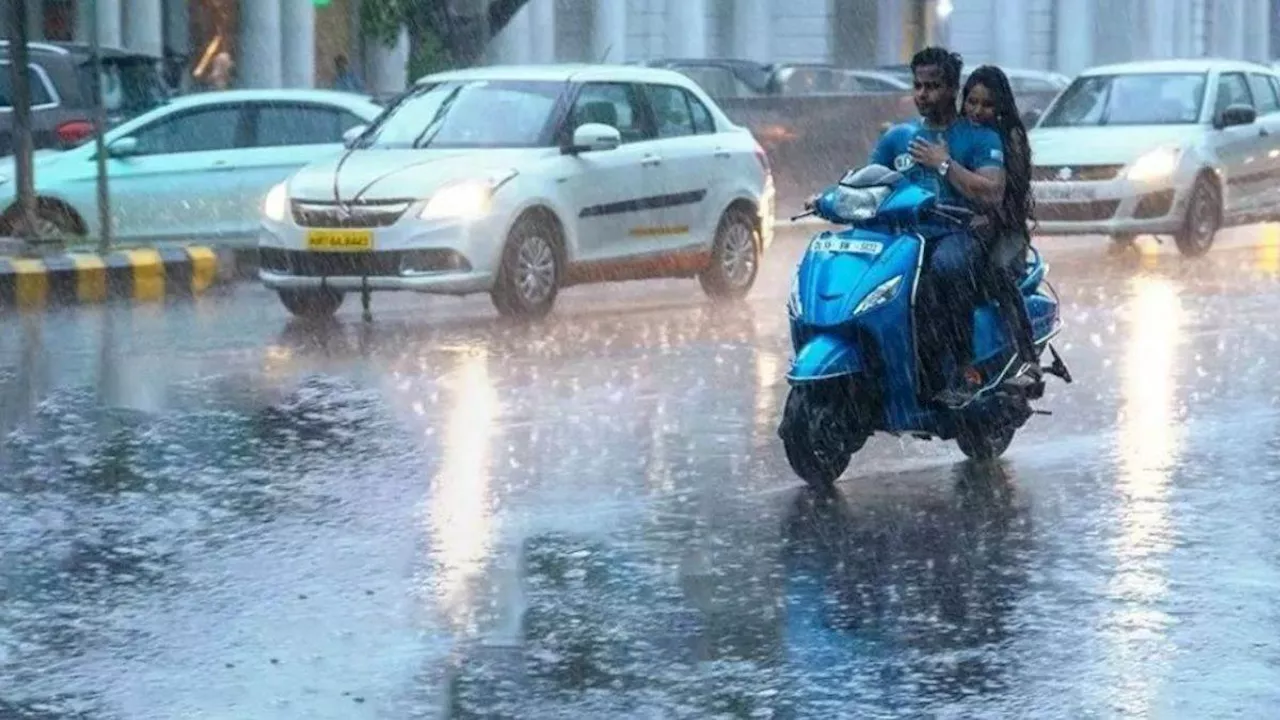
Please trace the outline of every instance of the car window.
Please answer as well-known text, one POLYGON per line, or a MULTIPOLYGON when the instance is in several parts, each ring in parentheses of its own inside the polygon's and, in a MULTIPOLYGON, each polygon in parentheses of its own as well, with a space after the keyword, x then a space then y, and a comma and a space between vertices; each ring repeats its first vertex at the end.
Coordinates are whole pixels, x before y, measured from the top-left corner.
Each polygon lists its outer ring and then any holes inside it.
POLYGON ((674 68, 694 81, 708 94, 714 97, 739 97, 748 94, 730 71, 724 68, 708 67, 695 67, 690 66, 674 68))
POLYGON ((1041 128, 1117 125, 1172 124, 1192 124, 1198 121, 1206 85, 1206 76, 1202 73, 1153 73, 1147 74, 1096 75, 1076 77, 1037 126, 1041 128))
POLYGON ((343 131, 362 123, 358 117, 348 112, 325 106, 299 104, 264 104, 257 108, 255 147, 341 143, 343 131))
POLYGON ((223 106, 195 110, 170 118, 164 119, 140 129, 131 135, 138 140, 138 153, 145 155, 214 151, 238 147, 237 139, 241 113, 239 106, 223 106))
POLYGON ((1266 76, 1271 86, 1272 90, 1276 97, 1280 98, 1280 77, 1274 76, 1266 76))
POLYGON ((690 107, 695 130, 699 134, 714 134, 717 130, 713 117, 707 107, 694 95, 688 91, 682 90, 690 107))
MULTIPOLYGON (((31 106, 36 107, 54 104, 54 97, 45 81, 43 76, 36 68, 35 63, 29 63, 27 75, 31 98, 31 106)), ((0 62, 0 108, 11 108, 13 103, 12 96, 10 62, 0 62)))
POLYGON ((590 83, 584 85, 575 103, 571 116, 573 129, 587 123, 601 123, 618 128, 623 143, 652 139, 653 135, 646 127, 637 106, 634 89, 627 84, 609 83, 590 83))
POLYGON ((872 77, 863 76, 859 76, 858 80, 864 90, 868 92, 902 92, 903 88, 881 79, 872 77))
POLYGON ((1246 105, 1252 107, 1253 102, 1243 73, 1228 73, 1221 76, 1215 107, 1215 115, 1219 114, 1232 105, 1246 105))
POLYGON ((644 89, 655 118, 658 138, 669 138, 696 134, 696 129, 690 106, 683 89, 674 86, 658 85, 644 85, 644 89))
POLYGON ((1275 112, 1280 108, 1280 102, 1267 76, 1251 73, 1248 77, 1252 94, 1258 114, 1265 114, 1275 112))

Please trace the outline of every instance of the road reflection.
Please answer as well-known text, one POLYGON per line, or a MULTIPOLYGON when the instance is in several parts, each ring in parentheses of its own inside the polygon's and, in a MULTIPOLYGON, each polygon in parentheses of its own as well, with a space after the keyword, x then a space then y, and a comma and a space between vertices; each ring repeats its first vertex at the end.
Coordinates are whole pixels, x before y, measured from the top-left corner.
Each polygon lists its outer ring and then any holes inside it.
MULTIPOLYGON (((804 683, 801 704, 819 708, 913 706, 928 707, 1003 689, 1008 681, 1007 661, 998 650, 1011 636, 1010 615, 1026 587, 1031 538, 1028 510, 1018 502, 1011 471, 1005 464, 963 464, 954 471, 953 488, 916 487, 905 497, 869 492, 852 497, 838 491, 831 499, 797 491, 784 524, 786 661, 790 676, 804 683)), ((910 474, 885 480, 901 490, 929 480, 910 474)))
POLYGON ((1178 354, 1186 319, 1178 284, 1166 278, 1143 274, 1131 280, 1132 300, 1127 320, 1128 332, 1120 378, 1121 407, 1116 433, 1118 512, 1116 522, 1119 532, 1111 544, 1115 569, 1107 588, 1109 598, 1118 605, 1106 620, 1105 642, 1115 680, 1113 706, 1130 715, 1145 716, 1154 711, 1159 684, 1151 681, 1168 669, 1173 650, 1168 634, 1174 619, 1161 609, 1169 595, 1167 556, 1172 548, 1174 531, 1169 508, 1172 476, 1180 461, 1184 437, 1178 417, 1178 354), (1140 675, 1122 670, 1139 666, 1146 668, 1140 675))

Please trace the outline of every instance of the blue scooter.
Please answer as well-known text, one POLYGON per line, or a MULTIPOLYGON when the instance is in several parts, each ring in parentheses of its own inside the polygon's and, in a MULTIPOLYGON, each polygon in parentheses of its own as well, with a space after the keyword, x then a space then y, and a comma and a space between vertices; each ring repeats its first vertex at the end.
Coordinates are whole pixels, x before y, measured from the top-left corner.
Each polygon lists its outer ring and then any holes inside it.
MULTIPOLYGON (((921 399, 917 328, 916 297, 928 240, 969 225, 973 218, 971 210, 939 204, 934 194, 908 182, 901 174, 883 166, 871 165, 850 172, 818 198, 811 213, 836 224, 853 226, 840 232, 824 231, 814 236, 794 275, 788 306, 794 356, 788 375, 790 389, 778 431, 791 467, 811 488, 828 489, 845 470, 851 458, 874 432, 955 441, 970 459, 991 459, 1003 454, 1033 412, 1030 402, 1044 396, 1044 375, 1032 375, 1019 359, 994 303, 986 302, 975 311, 974 356, 981 389, 959 408, 938 408, 921 399)), ((1042 371, 1071 383, 1071 374, 1049 341, 1061 331, 1058 298, 1041 292, 1048 266, 1033 248, 1019 286, 1032 322, 1037 353, 1051 352, 1053 363, 1042 371)))

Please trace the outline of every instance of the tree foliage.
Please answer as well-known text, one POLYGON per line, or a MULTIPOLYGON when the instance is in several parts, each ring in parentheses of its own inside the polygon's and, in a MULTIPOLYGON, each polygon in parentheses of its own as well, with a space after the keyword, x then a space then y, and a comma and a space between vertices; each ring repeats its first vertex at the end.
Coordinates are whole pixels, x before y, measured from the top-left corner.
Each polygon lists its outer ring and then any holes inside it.
POLYGON ((362 31, 370 38, 388 45, 394 44, 402 28, 407 28, 411 44, 410 77, 415 78, 437 70, 471 65, 482 59, 489 41, 504 28, 528 0, 486 0, 486 12, 477 14, 462 14, 453 9, 459 3, 447 0, 364 0, 361 5, 362 31))

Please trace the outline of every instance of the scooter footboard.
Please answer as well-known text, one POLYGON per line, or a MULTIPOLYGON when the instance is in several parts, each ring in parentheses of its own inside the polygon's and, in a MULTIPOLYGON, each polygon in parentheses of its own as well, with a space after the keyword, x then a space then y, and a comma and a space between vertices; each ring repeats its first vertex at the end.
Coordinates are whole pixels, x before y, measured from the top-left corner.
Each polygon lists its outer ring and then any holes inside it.
POLYGON ((788 380, 794 383, 822 380, 851 375, 862 372, 865 366, 861 353, 856 345, 846 338, 827 334, 819 334, 809 339, 798 351, 787 376, 788 380))

